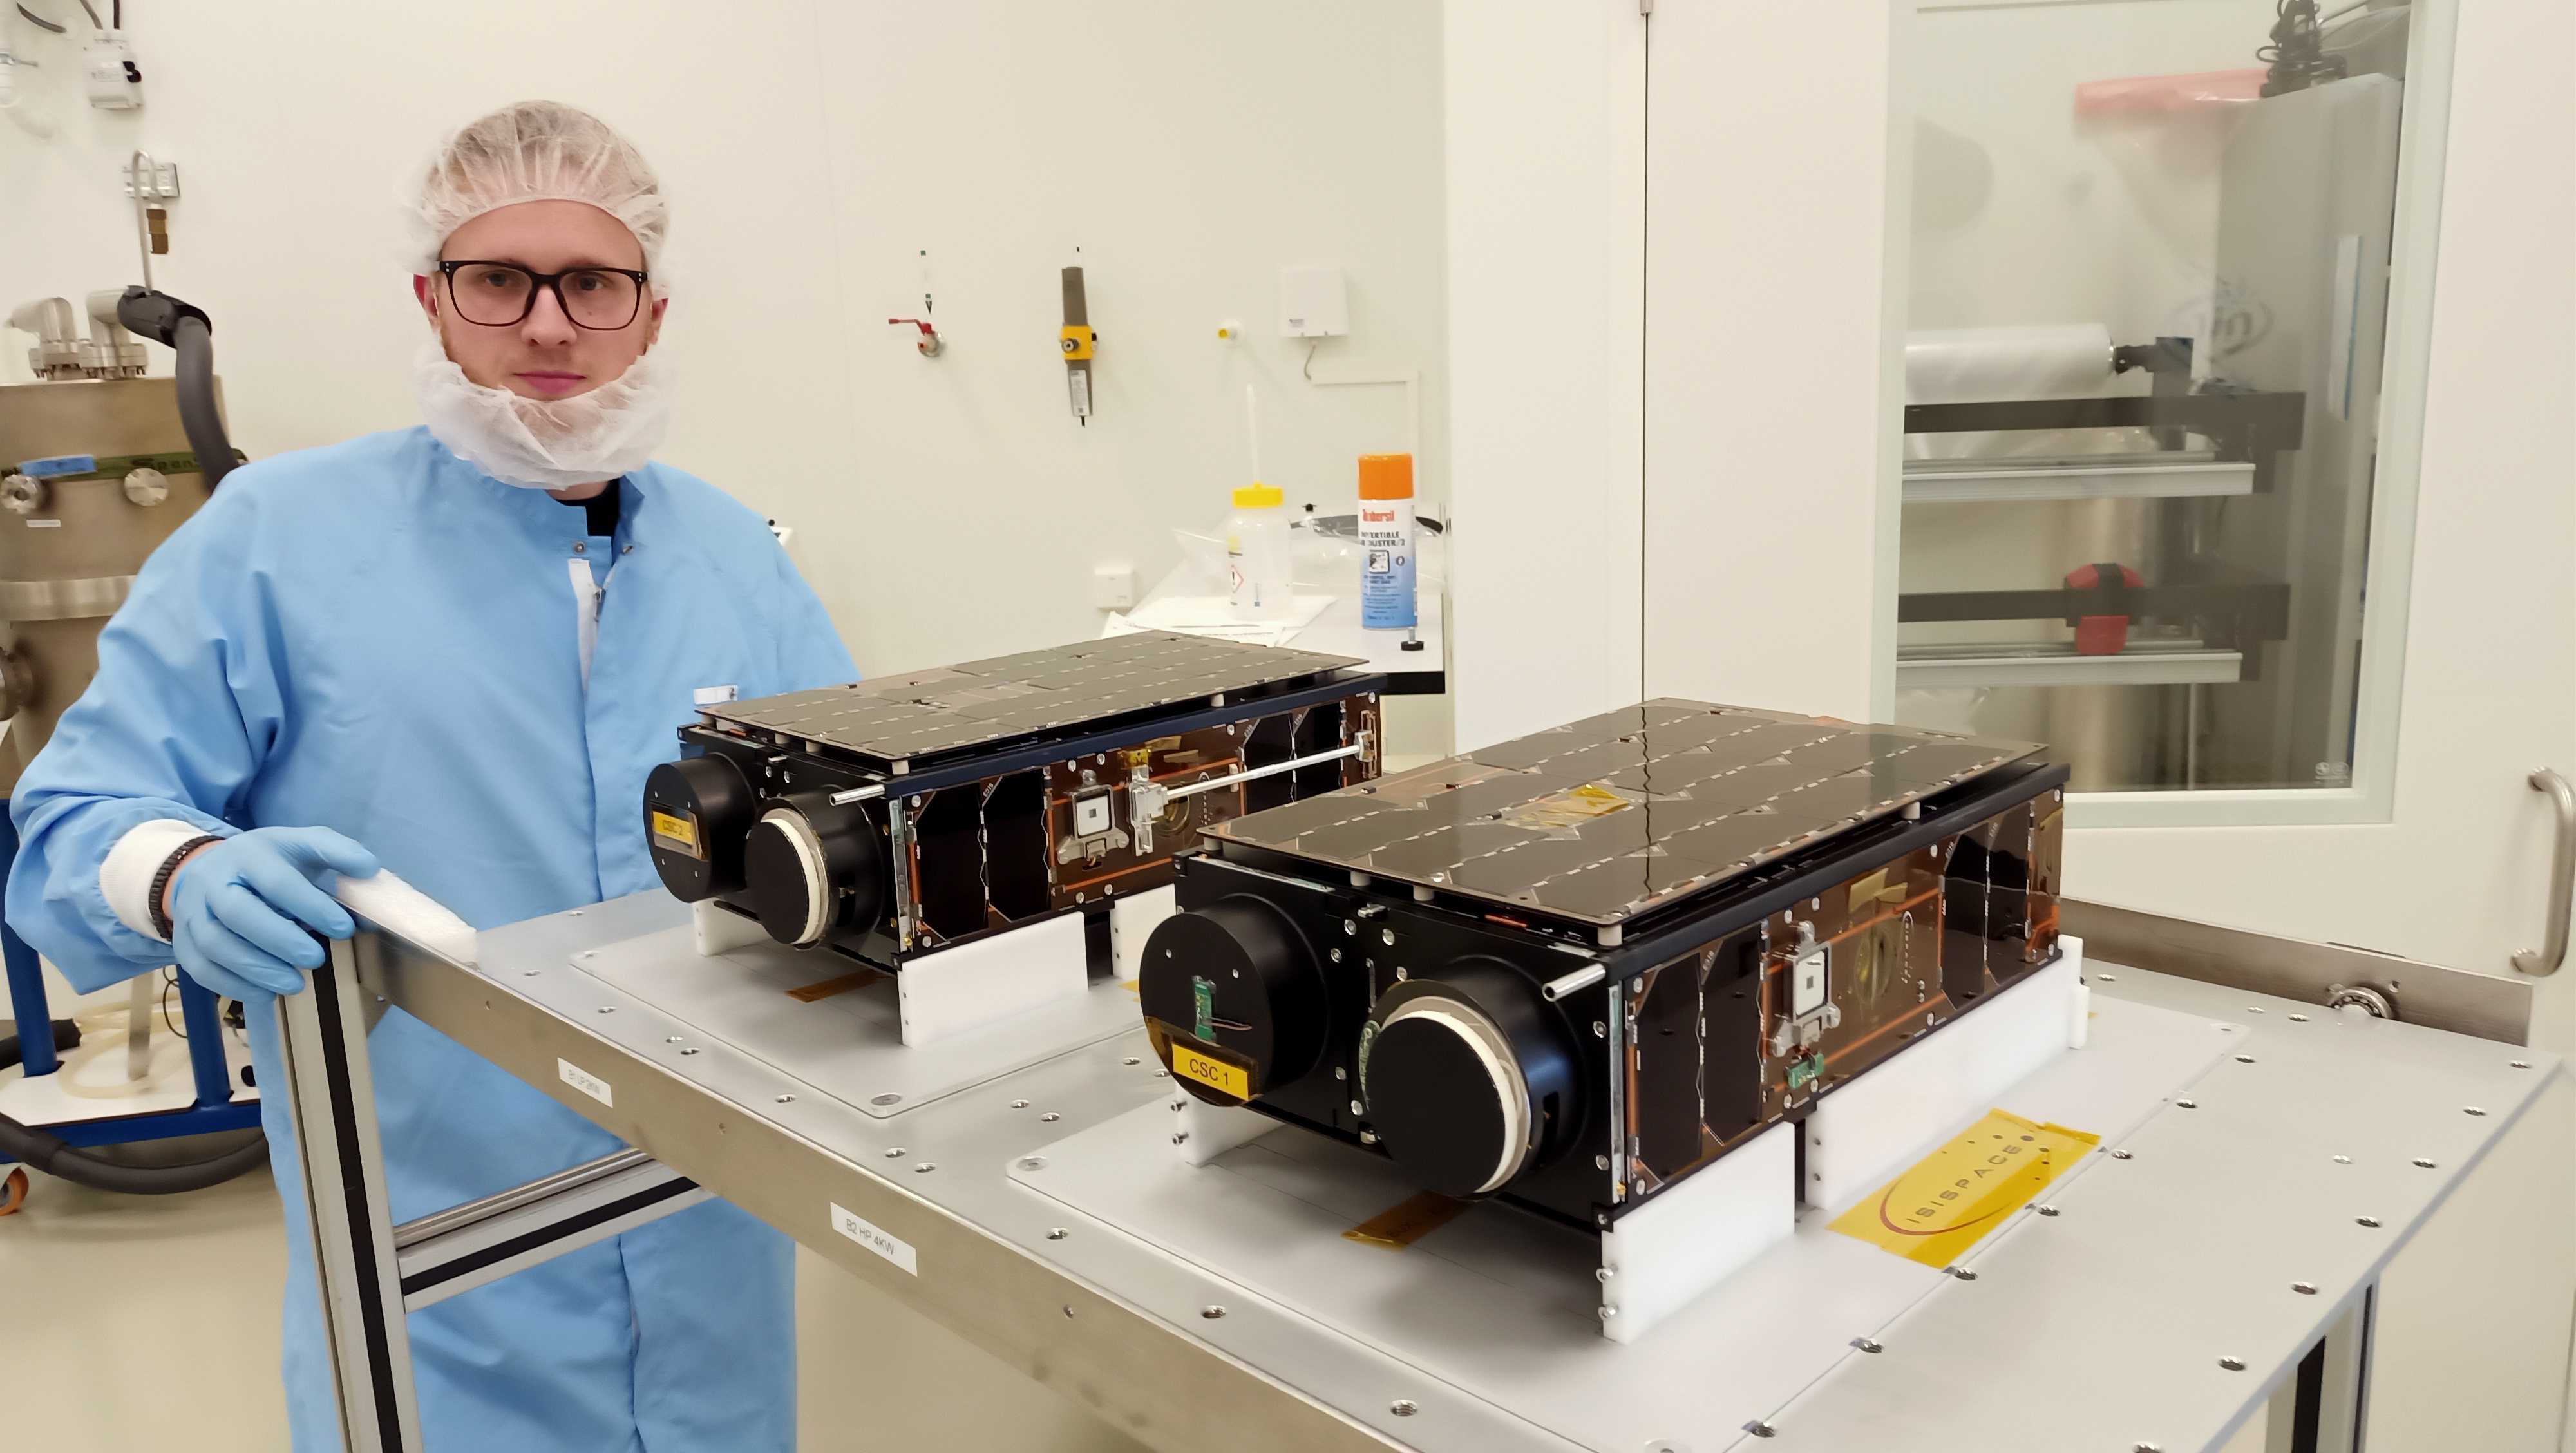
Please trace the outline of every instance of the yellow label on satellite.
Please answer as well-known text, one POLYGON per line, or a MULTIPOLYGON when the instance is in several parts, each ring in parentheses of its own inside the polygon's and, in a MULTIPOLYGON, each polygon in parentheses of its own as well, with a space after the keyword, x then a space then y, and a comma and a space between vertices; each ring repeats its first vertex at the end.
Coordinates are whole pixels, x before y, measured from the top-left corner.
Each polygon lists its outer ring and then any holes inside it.
POLYGON ((700 842, 695 821, 654 809, 649 815, 651 834, 669 848, 695 855, 700 853, 700 842))
POLYGON ((1175 1040, 1170 1043, 1172 1072, 1240 1100, 1249 1100, 1251 1096, 1249 1073, 1245 1068, 1218 1060, 1175 1040))
POLYGON ((1548 831, 1574 828, 1589 820, 1627 809, 1640 800, 1638 795, 1597 783, 1590 783, 1537 799, 1505 814, 1501 820, 1512 826, 1534 831, 1548 831))
POLYGON ((2036 1123, 1997 1109, 1831 1222, 1833 1229, 1927 1266, 1954 1265, 1970 1248, 2093 1149, 2101 1137, 2051 1124, 2036 1123))

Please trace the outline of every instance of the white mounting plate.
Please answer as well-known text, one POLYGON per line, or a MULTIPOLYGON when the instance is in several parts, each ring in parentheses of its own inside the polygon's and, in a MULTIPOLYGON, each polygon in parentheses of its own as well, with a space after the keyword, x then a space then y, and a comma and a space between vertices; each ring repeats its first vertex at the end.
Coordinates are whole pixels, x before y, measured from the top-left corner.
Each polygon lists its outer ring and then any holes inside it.
MULTIPOLYGON (((950 1040, 976 1036, 1007 1021, 1039 1012, 1045 1006, 1084 999, 1088 992, 1086 927, 1082 915, 1069 912, 965 944, 909 958, 894 979, 901 1040, 916 1052, 950 1040)), ((869 1005, 854 1005, 853 1012, 864 1013, 869 1005)))
MULTIPOLYGON (((1386 1160, 1313 1134, 1272 1133, 1193 1170, 1170 1152, 1175 1113, 1150 1105, 1049 1147, 1041 1170, 1012 1170, 1014 1179, 1080 1213, 1403 1360, 1583 1447, 1630 1453, 1666 1439, 1713 1451, 1712 1436, 1773 1412, 1917 1302, 1945 1285, 1943 1274, 1826 1229, 1829 1213, 1802 1211, 1796 1233, 1692 1305, 1670 1311, 1638 1342, 1610 1353, 1599 1331, 1599 1238, 1498 1205, 1479 1206, 1400 1253, 1348 1240, 1341 1233, 1409 1198, 1415 1190, 1386 1160)), ((2092 1049, 2066 1054, 2001 1097, 2006 1108, 2111 1136, 2129 1131, 2249 1034, 2189 1016, 2132 1004, 2104 1003, 2092 1049)))
MULTIPOLYGON (((64 1053, 54 1074, 29 1078, 16 1065, 0 1073, 0 1114, 38 1128, 184 1110, 196 1103, 193 1065, 186 1040, 161 1028, 156 1011, 148 1074, 140 1081, 127 1080, 125 1034, 97 1032, 81 1046, 64 1053)), ((250 1061, 247 1045, 225 1030, 228 1078, 234 1103, 256 1103, 260 1092, 241 1084, 241 1068, 250 1061)), ((169 1012, 177 1018, 175 1002, 169 1012)))
MULTIPOLYGON (((2154 1441, 2171 1453, 2220 1445, 2560 1072, 2551 1054, 2098 964, 2092 1042, 2001 1097, 2005 1109, 2115 1136, 2139 1061, 2165 1065, 2165 1090, 2207 1064, 2184 1094, 2199 1106, 2129 1113, 2131 1161, 2095 1156, 2049 1193, 2062 1216, 2018 1215, 1971 1257, 1980 1280, 1961 1283, 1825 1230, 1817 1212, 1769 1255, 1634 1346, 1597 1336, 1591 1238, 1503 1212, 1465 1217, 1401 1254, 1342 1242, 1338 1232, 1402 1199, 1407 1188, 1366 1154, 1307 1134, 1275 1133, 1195 1171, 1174 1154, 1170 1084, 1135 1029, 956 1093, 891 1122, 865 1106, 880 1063, 826 1041, 821 1066, 759 1024, 728 1040, 594 977, 580 952, 684 921, 677 905, 653 893, 482 934, 480 979, 625 1052, 618 1073, 668 1075, 793 1134, 820 1163, 864 1166, 980 1233, 1221 1352, 1275 1387, 1323 1405, 1393 1445, 1445 1453, 1703 1453, 1896 1447, 2044 1453, 2154 1441), (1154 1199, 1215 1188, 1303 1232, 1216 1255, 1154 1199), (1102 1204, 1093 1136, 1133 1164, 1142 1213, 1109 1228, 1070 1206, 1102 1204), (1504 1285, 1425 1266, 1510 1242, 1504 1285), (1409 1293, 1419 1278, 1461 1282, 1494 1316, 1476 1316, 1409 1293), (1365 1255, 1358 1272, 1327 1286, 1312 1270, 1342 1252, 1365 1255), (1755 1417, 1774 1424, 1778 1441, 1755 1441, 1741 1429, 1755 1417), (1273 1183, 1292 1184, 1324 1204, 1296 1203, 1273 1183), (1876 1356, 1845 1345, 1859 1335, 1885 1344, 1876 1356), (2243 1374, 2217 1368, 2220 1353, 2246 1361, 2243 1374)), ((704 1184, 793 1185, 815 1168, 778 1158, 701 1165, 704 1184)), ((989 1268, 923 1261, 921 1279, 965 1278, 961 1297, 990 1295, 989 1268)), ((819 1200, 810 1215, 776 1221, 798 1238, 835 1245, 819 1200)), ((684 935, 666 953, 676 963, 696 959, 684 935)))
MULTIPOLYGON (((848 976, 865 966, 836 955, 795 950, 767 941, 701 957, 684 906, 657 893, 610 901, 586 912, 646 931, 571 954, 572 967, 715 1038, 847 1092, 854 1107, 879 1118, 895 1115, 1081 1047, 1133 1031, 1140 1022, 1135 994, 1114 980, 1096 981, 1078 995, 1055 999, 981 1027, 916 1046, 903 1044, 897 985, 892 977, 808 1002, 792 997, 790 991, 848 976)), ((596 1012, 578 981, 525 980, 521 992, 562 1012, 596 1012), (567 1003, 550 1003, 549 994, 567 996, 567 1003)), ((1016 933, 997 940, 1006 950, 1016 933)))

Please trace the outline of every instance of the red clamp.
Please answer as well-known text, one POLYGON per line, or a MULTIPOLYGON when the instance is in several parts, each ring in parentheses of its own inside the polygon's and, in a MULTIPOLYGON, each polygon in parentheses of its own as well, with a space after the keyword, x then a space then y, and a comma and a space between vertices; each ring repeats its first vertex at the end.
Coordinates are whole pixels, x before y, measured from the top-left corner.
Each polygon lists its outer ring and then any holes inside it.
POLYGON ((2131 617, 2127 592, 2143 587, 2143 579, 2137 571, 2115 563, 2097 563, 2081 567, 2065 575, 2062 581, 2071 593, 2081 593, 2084 602, 2067 618, 2075 630, 2076 654, 2088 656, 2117 655, 2125 649, 2131 617))
POLYGON ((892 327, 908 324, 918 327, 921 336, 916 342, 917 351, 924 357, 936 357, 942 352, 944 344, 932 323, 924 319, 908 318, 890 318, 887 323, 892 327))

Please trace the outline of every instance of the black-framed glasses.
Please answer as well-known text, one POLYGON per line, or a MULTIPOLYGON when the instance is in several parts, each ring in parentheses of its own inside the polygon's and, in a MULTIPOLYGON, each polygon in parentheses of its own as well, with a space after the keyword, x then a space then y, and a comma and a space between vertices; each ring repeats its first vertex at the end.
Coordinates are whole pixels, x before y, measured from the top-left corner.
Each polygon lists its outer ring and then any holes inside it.
POLYGON ((637 318, 648 275, 645 271, 590 266, 552 274, 536 273, 519 265, 489 260, 441 260, 438 265, 447 282, 453 306, 464 321, 484 326, 514 326, 529 316, 540 288, 552 291, 567 320, 588 330, 613 331, 626 327, 637 318))

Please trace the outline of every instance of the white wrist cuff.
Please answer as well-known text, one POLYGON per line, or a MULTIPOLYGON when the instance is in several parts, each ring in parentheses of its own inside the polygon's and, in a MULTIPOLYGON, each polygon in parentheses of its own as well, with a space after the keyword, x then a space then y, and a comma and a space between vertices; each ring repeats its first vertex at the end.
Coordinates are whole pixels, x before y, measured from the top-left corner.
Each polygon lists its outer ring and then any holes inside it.
POLYGON ((196 824, 176 819, 158 819, 139 824, 119 838, 100 866, 99 881, 102 894, 120 922, 133 931, 155 941, 167 941, 155 926, 149 898, 153 880, 164 862, 185 843, 210 834, 196 824))

